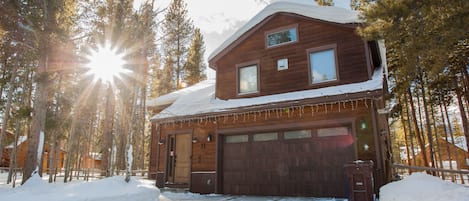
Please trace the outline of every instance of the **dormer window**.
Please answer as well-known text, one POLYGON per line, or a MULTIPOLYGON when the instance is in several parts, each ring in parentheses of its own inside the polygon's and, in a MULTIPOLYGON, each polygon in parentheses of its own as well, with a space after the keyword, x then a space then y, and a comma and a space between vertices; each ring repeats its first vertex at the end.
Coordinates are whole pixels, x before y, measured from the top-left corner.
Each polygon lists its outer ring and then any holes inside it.
POLYGON ((241 95, 255 93, 259 91, 258 66, 258 61, 254 61, 256 62, 252 62, 238 65, 238 94, 241 95))
POLYGON ((298 40, 297 25, 292 26, 284 27, 267 32, 266 37, 266 47, 269 48, 292 43, 296 42, 298 40))

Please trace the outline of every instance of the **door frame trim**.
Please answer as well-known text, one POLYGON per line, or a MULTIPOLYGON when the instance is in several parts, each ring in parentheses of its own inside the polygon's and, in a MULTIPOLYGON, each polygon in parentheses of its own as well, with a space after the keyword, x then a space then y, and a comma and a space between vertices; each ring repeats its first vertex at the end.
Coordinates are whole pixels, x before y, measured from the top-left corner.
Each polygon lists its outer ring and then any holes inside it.
MULTIPOLYGON (((167 186, 168 178, 168 174, 167 176, 168 170, 168 165, 169 147, 169 139, 172 134, 174 136, 184 134, 189 134, 191 137, 192 140, 193 136, 193 129, 182 129, 180 130, 174 130, 166 134, 166 142, 165 142, 167 146, 166 147, 165 165, 164 174, 164 186, 167 186)), ((191 176, 192 168, 192 155, 193 149, 192 142, 191 140, 191 145, 189 153, 189 181, 187 185, 188 189, 191 185, 192 175, 191 176)))

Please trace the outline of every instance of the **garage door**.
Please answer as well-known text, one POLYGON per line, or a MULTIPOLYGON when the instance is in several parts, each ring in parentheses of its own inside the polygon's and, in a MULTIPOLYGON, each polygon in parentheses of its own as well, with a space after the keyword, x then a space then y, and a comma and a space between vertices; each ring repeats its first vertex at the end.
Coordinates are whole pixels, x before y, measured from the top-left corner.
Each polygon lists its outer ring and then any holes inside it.
POLYGON ((350 126, 334 127, 296 130, 262 133, 250 133, 225 136, 223 148, 223 180, 222 185, 223 193, 228 194, 273 195, 293 195, 327 197, 346 197, 346 186, 343 165, 355 159, 355 154, 350 126))

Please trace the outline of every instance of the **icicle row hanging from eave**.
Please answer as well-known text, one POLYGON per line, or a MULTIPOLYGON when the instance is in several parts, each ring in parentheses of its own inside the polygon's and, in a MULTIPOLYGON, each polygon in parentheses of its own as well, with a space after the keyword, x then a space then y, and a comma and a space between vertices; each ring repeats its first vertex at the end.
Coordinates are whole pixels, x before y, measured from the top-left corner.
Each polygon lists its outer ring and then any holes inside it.
POLYGON ((320 113, 321 108, 323 108, 323 113, 327 114, 334 111, 334 105, 338 105, 336 111, 340 113, 343 109, 347 109, 347 104, 350 104, 352 111, 358 109, 360 101, 364 103, 362 104, 367 108, 369 108, 368 101, 372 100, 370 101, 373 107, 373 100, 379 100, 379 98, 360 98, 356 99, 353 99, 323 103, 309 104, 286 106, 273 108, 269 108, 258 110, 238 112, 227 114, 215 114, 204 116, 195 117, 180 119, 171 119, 164 121, 159 122, 160 125, 169 125, 174 128, 178 124, 182 128, 183 124, 191 125, 193 123, 206 125, 210 122, 217 122, 221 121, 225 124, 231 118, 233 124, 239 121, 242 116, 242 122, 245 122, 252 118, 255 123, 259 117, 262 117, 262 113, 264 113, 264 121, 272 118, 271 112, 276 115, 273 117, 278 119, 283 117, 285 112, 288 118, 295 116, 295 111, 299 114, 297 114, 301 119, 304 115, 305 111, 305 107, 310 109, 312 117, 320 113))

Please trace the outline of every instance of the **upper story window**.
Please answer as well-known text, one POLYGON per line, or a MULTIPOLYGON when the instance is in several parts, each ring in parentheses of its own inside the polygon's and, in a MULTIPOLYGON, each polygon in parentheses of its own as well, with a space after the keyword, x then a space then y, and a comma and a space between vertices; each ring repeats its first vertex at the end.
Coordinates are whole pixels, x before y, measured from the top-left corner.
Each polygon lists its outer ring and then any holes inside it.
POLYGON ((238 68, 238 92, 239 94, 243 94, 254 93, 259 91, 258 80, 258 65, 257 63, 255 64, 244 65, 239 67, 238 68))
POLYGON ((297 27, 296 25, 294 26, 286 27, 268 32, 266 35, 266 42, 267 48, 278 46, 280 45, 292 43, 297 41, 298 40, 297 33, 297 27))
POLYGON ((327 82, 334 81, 338 80, 338 71, 336 51, 336 45, 322 46, 324 47, 313 48, 308 50, 308 55, 310 71, 310 79, 312 84, 315 84, 327 82))

